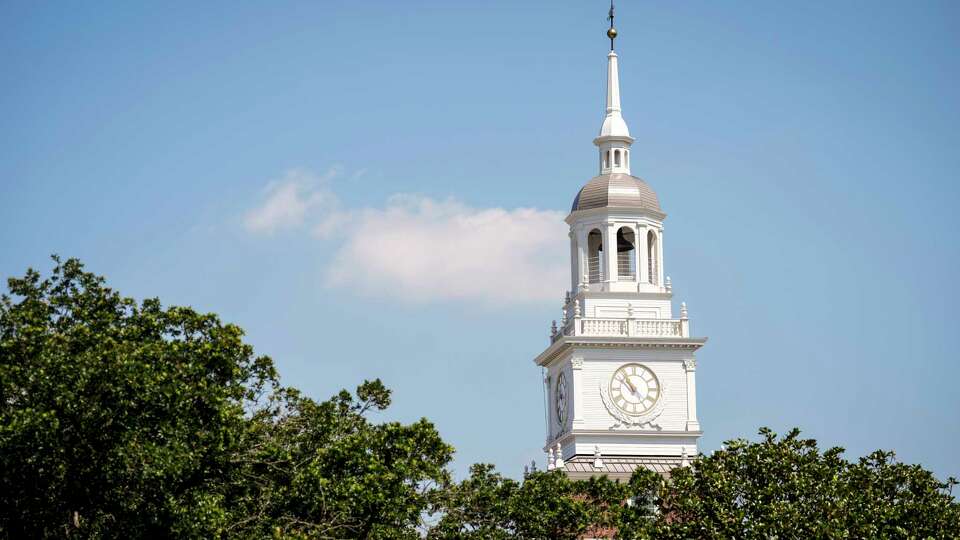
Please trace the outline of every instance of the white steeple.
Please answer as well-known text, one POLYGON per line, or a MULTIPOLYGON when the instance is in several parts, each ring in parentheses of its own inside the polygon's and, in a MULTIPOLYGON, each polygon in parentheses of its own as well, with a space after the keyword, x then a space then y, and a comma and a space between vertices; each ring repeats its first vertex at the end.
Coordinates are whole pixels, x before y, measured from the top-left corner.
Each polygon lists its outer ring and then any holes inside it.
POLYGON ((627 139, 628 143, 634 141, 630 136, 628 127, 622 116, 619 84, 618 63, 618 56, 612 49, 608 55, 608 67, 607 88, 605 117, 598 138, 615 137, 627 139))
POLYGON ((600 150, 600 174, 630 174, 630 153, 629 148, 634 140, 630 135, 628 126, 622 116, 620 94, 618 63, 618 57, 612 46, 617 33, 613 26, 613 16, 611 7, 611 26, 608 31, 608 35, 611 41, 611 50, 607 56, 608 61, 606 103, 605 116, 598 136, 593 142, 600 150))
POLYGON ((664 273, 664 220, 666 216, 649 184, 630 174, 630 150, 633 139, 622 116, 617 55, 612 47, 616 33, 611 19, 605 111, 602 127, 594 142, 600 153, 600 174, 582 186, 565 221, 569 225, 571 288, 565 295, 560 325, 551 327, 549 346, 534 360, 546 372, 544 379, 547 403, 545 450, 549 467, 577 479, 603 474, 626 481, 634 469, 642 467, 662 473, 667 469, 689 463, 698 455, 698 440, 702 434, 697 414, 695 353, 707 340, 691 336, 691 321, 686 305, 681 303, 679 317, 675 319, 673 308, 674 285, 664 273))

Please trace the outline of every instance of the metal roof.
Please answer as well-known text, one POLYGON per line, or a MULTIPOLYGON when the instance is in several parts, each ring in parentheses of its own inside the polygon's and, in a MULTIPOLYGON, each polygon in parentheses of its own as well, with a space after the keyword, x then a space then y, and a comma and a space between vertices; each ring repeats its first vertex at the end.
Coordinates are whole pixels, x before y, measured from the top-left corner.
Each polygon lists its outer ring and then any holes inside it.
POLYGON ((656 194, 645 181, 639 178, 625 174, 614 173, 602 175, 593 178, 580 190, 572 205, 571 212, 596 208, 615 207, 640 208, 652 210, 662 213, 656 194))
POLYGON ((627 478, 640 466, 662 475, 669 475, 670 470, 681 465, 681 458, 669 456, 602 456, 603 468, 594 468, 594 456, 582 455, 577 455, 569 460, 564 461, 564 470, 572 477, 607 475, 611 477, 618 477, 627 478))

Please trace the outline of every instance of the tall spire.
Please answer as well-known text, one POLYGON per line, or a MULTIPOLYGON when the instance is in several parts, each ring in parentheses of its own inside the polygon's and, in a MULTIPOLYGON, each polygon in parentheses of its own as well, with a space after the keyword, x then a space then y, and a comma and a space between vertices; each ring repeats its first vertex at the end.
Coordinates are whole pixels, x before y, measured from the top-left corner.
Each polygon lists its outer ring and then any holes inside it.
POLYGON ((593 141, 600 149, 601 156, 600 163, 601 174, 618 173, 630 174, 629 163, 629 152, 628 148, 633 141, 627 125, 622 116, 621 107, 618 65, 618 57, 614 49, 614 40, 618 34, 613 25, 614 19, 614 6, 612 0, 609 13, 610 27, 606 32, 611 44, 611 49, 607 56, 608 62, 606 104, 605 115, 598 137, 593 141))
POLYGON ((607 98, 606 99, 606 113, 609 117, 613 112, 619 114, 621 110, 619 81, 618 68, 618 57, 612 49, 608 56, 607 98))

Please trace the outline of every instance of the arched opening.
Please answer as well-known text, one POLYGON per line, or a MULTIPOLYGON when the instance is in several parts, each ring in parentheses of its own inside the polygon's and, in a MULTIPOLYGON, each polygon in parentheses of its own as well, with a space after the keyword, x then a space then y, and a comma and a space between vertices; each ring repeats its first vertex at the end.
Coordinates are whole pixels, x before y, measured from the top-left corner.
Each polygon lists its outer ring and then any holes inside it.
POLYGON ((607 170, 610 166, 610 150, 607 150, 604 154, 603 164, 603 168, 607 170))
POLYGON ((633 230, 627 227, 621 227, 617 232, 617 279, 620 281, 632 281, 636 279, 636 250, 635 235, 633 230))
POLYGON ((614 151, 614 164, 617 168, 621 166, 621 153, 619 149, 614 151))
POLYGON ((624 166, 628 168, 630 166, 629 163, 629 158, 630 154, 629 150, 624 150, 624 166))
POLYGON ((603 271, 602 267, 603 253, 603 241, 601 231, 594 229, 588 234, 587 269, 588 279, 589 283, 600 283, 603 279, 603 271))
POLYGON ((656 285, 658 282, 658 261, 657 238, 653 231, 648 231, 647 240, 647 250, 648 272, 648 283, 656 285))

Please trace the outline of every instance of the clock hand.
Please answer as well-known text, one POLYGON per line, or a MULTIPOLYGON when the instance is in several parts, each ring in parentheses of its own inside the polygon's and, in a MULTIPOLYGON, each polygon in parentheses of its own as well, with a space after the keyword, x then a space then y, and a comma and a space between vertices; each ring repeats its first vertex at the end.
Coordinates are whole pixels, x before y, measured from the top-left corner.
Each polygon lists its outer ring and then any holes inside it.
POLYGON ((636 394, 637 390, 635 386, 630 382, 629 377, 624 376, 624 381, 630 389, 632 393, 636 394))

